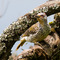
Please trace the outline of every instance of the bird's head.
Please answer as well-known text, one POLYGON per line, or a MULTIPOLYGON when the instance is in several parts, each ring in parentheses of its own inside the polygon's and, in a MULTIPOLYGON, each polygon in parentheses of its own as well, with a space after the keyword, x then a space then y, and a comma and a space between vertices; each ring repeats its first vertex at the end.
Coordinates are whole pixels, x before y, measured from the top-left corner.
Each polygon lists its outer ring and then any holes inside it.
POLYGON ((44 24, 45 23, 46 25, 47 21, 47 15, 44 13, 38 13, 36 16, 37 20, 41 23, 39 24, 44 24))

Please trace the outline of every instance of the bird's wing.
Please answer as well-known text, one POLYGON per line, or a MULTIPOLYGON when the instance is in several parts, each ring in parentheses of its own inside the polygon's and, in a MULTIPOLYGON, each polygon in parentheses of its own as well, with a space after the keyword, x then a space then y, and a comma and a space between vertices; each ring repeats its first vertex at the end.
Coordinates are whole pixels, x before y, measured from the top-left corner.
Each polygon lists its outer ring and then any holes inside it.
POLYGON ((23 33, 22 37, 29 36, 30 34, 34 34, 39 30, 38 21, 37 23, 33 25, 28 29, 27 29, 25 33, 23 33))

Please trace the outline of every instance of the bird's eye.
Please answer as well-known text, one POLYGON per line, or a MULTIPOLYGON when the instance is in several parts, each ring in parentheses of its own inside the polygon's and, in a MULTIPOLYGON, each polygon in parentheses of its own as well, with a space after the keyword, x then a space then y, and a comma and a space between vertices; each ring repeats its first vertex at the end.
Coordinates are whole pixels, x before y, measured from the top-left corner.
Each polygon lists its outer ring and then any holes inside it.
POLYGON ((42 15, 40 16, 44 17, 44 15, 42 15))

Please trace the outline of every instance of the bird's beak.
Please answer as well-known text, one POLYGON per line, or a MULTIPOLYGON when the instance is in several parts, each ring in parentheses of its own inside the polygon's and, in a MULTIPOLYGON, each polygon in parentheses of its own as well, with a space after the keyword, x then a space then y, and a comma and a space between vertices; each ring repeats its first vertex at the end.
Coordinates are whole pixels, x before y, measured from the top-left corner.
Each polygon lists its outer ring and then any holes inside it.
POLYGON ((40 15, 36 15, 36 18, 40 18, 42 16, 40 15))
POLYGON ((42 21, 43 16, 42 16, 38 14, 37 16, 36 14, 36 17, 39 22, 39 23, 43 25, 43 19, 42 21))

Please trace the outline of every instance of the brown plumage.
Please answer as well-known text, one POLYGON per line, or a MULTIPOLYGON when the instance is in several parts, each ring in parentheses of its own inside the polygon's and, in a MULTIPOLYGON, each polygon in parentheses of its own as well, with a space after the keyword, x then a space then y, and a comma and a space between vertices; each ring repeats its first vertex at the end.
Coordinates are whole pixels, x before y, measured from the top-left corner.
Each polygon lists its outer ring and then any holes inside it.
POLYGON ((44 37, 45 39, 50 32, 50 28, 47 23, 47 17, 45 13, 39 13, 39 15, 38 13, 36 17, 38 21, 38 22, 30 27, 31 28, 27 29, 25 33, 23 33, 22 38, 20 41, 21 41, 19 45, 18 45, 16 49, 17 51, 19 47, 23 45, 26 41, 36 43, 34 42, 38 42, 44 40, 44 37))
POLYGON ((39 30, 38 23, 37 21, 37 23, 33 25, 28 29, 26 31, 21 37, 30 36, 30 34, 34 34, 39 30), (28 33, 27 34, 27 32, 28 32, 28 33))

